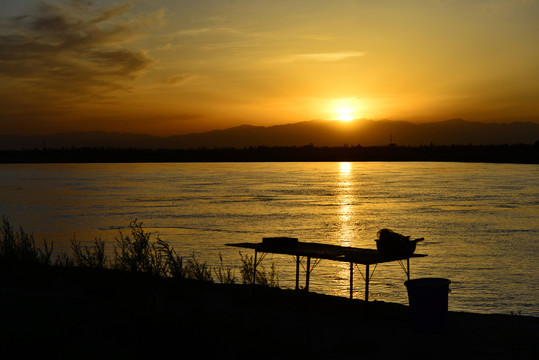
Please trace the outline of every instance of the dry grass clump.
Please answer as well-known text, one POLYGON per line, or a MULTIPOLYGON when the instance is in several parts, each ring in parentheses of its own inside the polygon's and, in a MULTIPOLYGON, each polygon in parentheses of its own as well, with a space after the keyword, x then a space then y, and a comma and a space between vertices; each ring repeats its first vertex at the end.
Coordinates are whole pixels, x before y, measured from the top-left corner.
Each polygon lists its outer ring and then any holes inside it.
POLYGON ((253 255, 245 255, 240 252, 240 254, 242 265, 240 272, 241 272, 243 283, 246 284, 252 283, 271 287, 279 287, 277 272, 276 274, 275 262, 272 262, 269 272, 261 265, 262 260, 264 259, 266 254, 262 253, 256 260, 256 264, 253 255), (253 280, 253 274, 255 275, 253 280))
POLYGON ((50 265, 53 251, 53 246, 44 241, 43 249, 37 248, 35 242, 33 235, 25 232, 21 226, 16 232, 10 223, 7 217, 3 215, 0 231, 0 262, 4 267, 22 266, 26 267, 40 265, 50 265))
MULTIPOLYGON (((191 279, 214 282, 213 273, 221 284, 233 284, 237 281, 233 268, 224 266, 221 254, 219 254, 220 264, 214 269, 204 261, 199 260, 194 252, 186 259, 179 255, 171 245, 158 237, 153 241, 151 233, 146 231, 143 227, 143 223, 135 219, 130 224, 130 232, 125 234, 121 230, 113 243, 112 256, 107 256, 106 242, 97 237, 92 244, 86 245, 75 238, 71 241, 71 254, 61 253, 52 261, 53 247, 44 241, 43 249, 37 247, 32 234, 28 234, 21 228, 16 232, 5 215, 2 220, 0 236, 0 261, 2 265, 22 269, 35 265, 66 267, 76 267, 94 269, 114 269, 129 272, 143 273, 156 276, 178 279, 191 279)), ((257 283, 264 285, 275 285, 275 271, 272 265, 272 272, 268 275, 263 271, 257 271, 257 283)))

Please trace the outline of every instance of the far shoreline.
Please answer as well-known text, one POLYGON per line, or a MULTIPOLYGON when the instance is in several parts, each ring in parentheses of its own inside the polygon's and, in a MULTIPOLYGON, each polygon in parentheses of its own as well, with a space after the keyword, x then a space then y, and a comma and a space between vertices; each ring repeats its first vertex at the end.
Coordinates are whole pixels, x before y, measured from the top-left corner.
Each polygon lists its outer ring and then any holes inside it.
POLYGON ((300 146, 253 146, 241 148, 230 147, 186 149, 148 149, 138 148, 104 147, 45 148, 38 149, 0 150, 0 163, 7 164, 78 163, 167 163, 220 162, 342 162, 346 161, 363 162, 381 161, 394 162, 463 162, 484 163, 539 164, 539 144, 534 145, 524 144, 502 145, 439 145, 417 146, 400 146, 393 144, 386 146, 372 146, 366 147, 345 145, 338 147, 316 147, 312 145, 300 146))

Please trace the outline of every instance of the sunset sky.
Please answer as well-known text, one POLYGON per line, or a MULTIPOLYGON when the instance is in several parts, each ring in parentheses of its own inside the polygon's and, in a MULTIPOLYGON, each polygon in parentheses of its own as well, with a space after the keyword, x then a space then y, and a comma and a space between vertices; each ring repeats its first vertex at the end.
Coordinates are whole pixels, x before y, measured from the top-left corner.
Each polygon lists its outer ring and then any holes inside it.
POLYGON ((100 130, 170 135, 221 129, 243 124, 267 126, 316 119, 384 119, 420 122, 462 118, 472 121, 539 121, 539 0, 377 0, 217 0, 59 1, 1 0, 0 6, 0 134, 50 134, 59 132, 100 130))

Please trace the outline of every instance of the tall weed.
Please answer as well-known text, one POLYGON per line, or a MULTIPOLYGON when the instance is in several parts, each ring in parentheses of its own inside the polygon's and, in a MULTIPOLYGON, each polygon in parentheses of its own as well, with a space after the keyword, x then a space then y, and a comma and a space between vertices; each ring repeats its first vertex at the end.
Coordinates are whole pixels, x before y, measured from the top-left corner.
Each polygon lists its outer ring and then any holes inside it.
POLYGON ((115 237, 117 248, 114 249, 114 267, 121 270, 147 273, 153 275, 166 275, 166 270, 155 244, 150 243, 151 233, 145 231, 142 226, 142 222, 138 222, 136 219, 130 224, 131 232, 131 236, 125 235, 120 231, 119 237, 115 237))
MULTIPOLYGON (((71 242, 72 257, 66 253, 59 254, 53 265, 64 267, 83 267, 95 269, 111 268, 126 271, 146 273, 152 275, 181 279, 186 278, 213 282, 212 267, 198 259, 193 252, 190 258, 185 262, 183 258, 177 254, 173 247, 158 237, 154 242, 150 233, 144 230, 142 223, 136 219, 130 223, 130 233, 125 234, 120 231, 113 245, 113 255, 111 260, 106 255, 106 242, 97 237, 91 245, 84 245, 74 237, 71 242)), ((4 215, 0 228, 0 263, 4 265, 16 265, 25 266, 33 264, 52 265, 52 247, 45 241, 42 249, 36 247, 33 235, 27 233, 21 228, 16 232, 4 215)), ((255 283, 266 286, 278 286, 278 278, 273 261, 269 271, 260 265, 266 254, 261 254, 256 263, 255 283)), ((220 264, 213 271, 218 281, 222 284, 233 284, 237 281, 234 268, 224 266, 222 254, 219 253, 220 264)), ((244 283, 252 283, 255 264, 253 256, 244 255, 240 252, 242 264, 240 271, 244 283)))
POLYGON ((177 254, 173 247, 166 242, 160 239, 159 238, 155 244, 159 256, 164 264, 164 275, 177 279, 184 279, 187 275, 187 271, 183 264, 183 258, 177 254))
POLYGON ((74 262, 76 266, 83 267, 101 269, 106 268, 107 263, 107 258, 105 254, 105 242, 98 238, 94 239, 94 244, 91 246, 87 246, 83 245, 78 241, 74 237, 71 242, 71 248, 74 254, 74 262))
POLYGON ((216 268, 218 269, 214 269, 215 274, 221 284, 234 284, 236 280, 235 272, 234 272, 233 268, 224 266, 222 255, 223 254, 219 253, 220 265, 216 268))
POLYGON ((0 258, 3 264, 13 266, 46 265, 50 265, 53 251, 53 244, 49 245, 44 239, 44 248, 40 249, 36 247, 33 235, 25 232, 22 227, 15 231, 8 218, 3 216, 0 228, 0 258))
POLYGON ((242 276, 243 284, 253 283, 253 275, 255 276, 254 283, 265 286, 274 287, 278 287, 278 278, 275 266, 275 262, 273 260, 271 265, 270 272, 266 271, 265 267, 260 265, 262 261, 266 255, 265 253, 260 254, 256 261, 256 274, 254 274, 255 264, 254 256, 244 255, 240 252, 240 256, 242 264, 240 272, 242 276))
POLYGON ((200 262, 196 257, 194 251, 191 257, 188 261, 186 270, 188 278, 199 280, 213 282, 213 278, 211 272, 211 267, 205 262, 200 262))

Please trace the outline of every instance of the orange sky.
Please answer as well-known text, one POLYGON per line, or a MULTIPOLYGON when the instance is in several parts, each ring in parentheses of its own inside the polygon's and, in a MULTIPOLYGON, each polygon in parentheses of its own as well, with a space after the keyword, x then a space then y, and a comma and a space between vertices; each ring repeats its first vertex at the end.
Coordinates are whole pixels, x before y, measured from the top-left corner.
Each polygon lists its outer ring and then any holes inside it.
POLYGON ((107 1, 40 1, 16 0, 0 2, 0 134, 34 134, 98 130, 170 135, 226 128, 242 124, 266 126, 315 119, 362 118, 420 121, 438 121, 457 117, 473 121, 539 121, 539 0, 411 0, 405 1, 321 0, 107 1))

